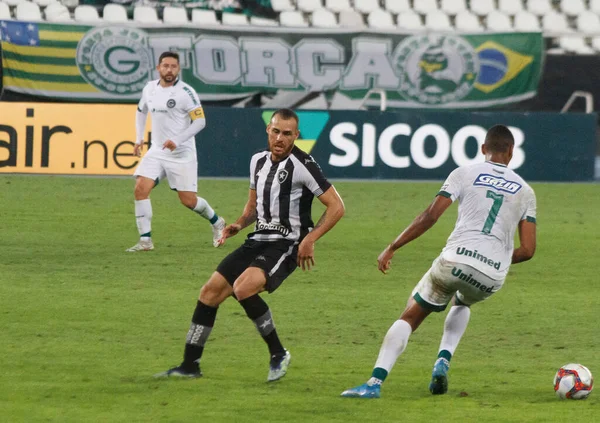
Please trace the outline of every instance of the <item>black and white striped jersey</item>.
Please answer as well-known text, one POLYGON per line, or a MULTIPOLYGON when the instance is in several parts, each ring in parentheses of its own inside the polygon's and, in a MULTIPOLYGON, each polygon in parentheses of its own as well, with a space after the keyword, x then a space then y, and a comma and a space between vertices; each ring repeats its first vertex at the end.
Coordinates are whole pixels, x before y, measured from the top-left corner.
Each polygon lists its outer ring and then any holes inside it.
POLYGON ((324 176, 320 167, 311 156, 294 146, 289 156, 280 162, 272 162, 270 151, 262 151, 252 156, 250 167, 250 189, 256 190, 257 198, 257 219, 254 230, 247 238, 259 241, 274 241, 283 239, 299 242, 311 231, 314 225, 311 214, 312 203, 314 196, 319 196, 329 189, 331 185, 324 176))

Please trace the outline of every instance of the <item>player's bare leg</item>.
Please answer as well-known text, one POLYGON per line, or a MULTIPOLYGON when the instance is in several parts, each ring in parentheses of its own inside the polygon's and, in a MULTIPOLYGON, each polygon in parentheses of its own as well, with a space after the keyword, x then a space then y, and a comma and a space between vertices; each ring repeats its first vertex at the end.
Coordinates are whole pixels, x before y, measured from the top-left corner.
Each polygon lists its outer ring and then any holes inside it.
POLYGON ((154 249, 153 243, 151 237, 152 208, 149 196, 156 183, 154 180, 143 176, 137 176, 134 192, 135 204, 135 212, 136 222, 140 236, 140 239, 138 243, 125 251, 129 252, 149 251, 154 249))
POLYGON ((270 368, 267 381, 274 381, 282 378, 286 374, 291 358, 291 354, 282 345, 278 337, 271 312, 267 304, 259 295, 265 288, 267 280, 263 269, 255 267, 248 267, 235 282, 233 288, 235 296, 244 309, 248 317, 252 320, 261 336, 268 345, 270 356, 270 368))
POLYGON ((204 198, 197 196, 195 192, 185 191, 178 191, 178 193, 181 203, 185 206, 198 214, 211 223, 213 236, 213 246, 218 247, 221 245, 219 241, 222 237, 223 231, 226 225, 225 220, 221 217, 219 217, 204 198))
POLYGON ((218 272, 214 272, 211 276, 208 281, 201 289, 198 301, 193 315, 191 324, 186 339, 183 362, 178 366, 170 369, 165 372, 157 374, 156 377, 173 377, 196 378, 202 376, 199 363, 204 350, 204 346, 213 328, 218 308, 220 304, 232 294, 233 289, 224 277, 218 272))
POLYGON ((381 385, 388 375, 398 358, 406 348, 410 335, 415 331, 431 312, 424 308, 411 298, 406 308, 398 320, 391 326, 386 335, 383 342, 370 379, 365 384, 346 390, 341 395, 347 397, 372 398, 379 398, 381 385))

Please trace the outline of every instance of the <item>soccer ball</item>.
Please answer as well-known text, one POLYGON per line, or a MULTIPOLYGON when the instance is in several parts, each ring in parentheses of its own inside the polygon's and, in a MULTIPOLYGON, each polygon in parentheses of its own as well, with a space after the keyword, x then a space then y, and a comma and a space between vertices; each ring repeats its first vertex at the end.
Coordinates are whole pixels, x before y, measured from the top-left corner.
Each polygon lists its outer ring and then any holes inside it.
POLYGON ((593 377, 589 369, 580 364, 575 364, 571 363, 561 367, 557 372, 554 378, 554 390, 559 398, 564 399, 584 399, 589 396, 593 388, 593 377))

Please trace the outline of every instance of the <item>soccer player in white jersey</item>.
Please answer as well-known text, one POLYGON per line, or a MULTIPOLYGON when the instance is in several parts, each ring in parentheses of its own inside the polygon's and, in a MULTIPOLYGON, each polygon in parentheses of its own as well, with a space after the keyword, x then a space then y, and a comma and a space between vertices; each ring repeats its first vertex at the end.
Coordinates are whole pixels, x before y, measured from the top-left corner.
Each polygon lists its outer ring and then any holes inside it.
POLYGON ((507 167, 512 157, 514 145, 514 138, 507 126, 497 125, 488 130, 482 149, 486 162, 457 168, 450 174, 431 205, 414 220, 378 257, 378 269, 385 274, 390 268, 394 252, 430 229, 453 201, 459 200, 457 221, 444 249, 414 289, 404 312, 388 331, 383 341, 371 378, 364 384, 342 392, 344 397, 379 398, 381 385, 406 346, 410 336, 432 311, 443 311, 451 301, 453 303, 445 321, 443 334, 429 389, 432 394, 443 394, 447 392, 447 375, 450 361, 468 324, 471 306, 490 297, 502 287, 511 263, 518 263, 532 259, 536 248, 536 201, 533 189, 518 175, 507 167), (513 239, 517 228, 521 245, 514 250, 513 239))
POLYGON ((180 365, 157 375, 161 377, 198 377, 202 375, 199 364, 207 340, 213 327, 219 305, 230 296, 234 296, 243 308, 268 346, 270 359, 267 381, 278 380, 286 374, 291 355, 283 346, 278 336, 270 309, 266 303, 259 295, 262 291, 273 293, 298 266, 307 271, 314 265, 314 243, 333 227, 344 214, 344 205, 334 186, 329 183, 313 158, 293 144, 299 135, 298 126, 298 117, 291 109, 280 109, 273 114, 267 129, 269 150, 257 153, 251 158, 249 197, 242 214, 236 221, 225 228, 222 241, 237 234, 246 227, 254 223, 254 229, 241 246, 223 259, 206 284, 202 287, 186 340, 183 361, 180 365), (312 200, 316 196, 327 208, 315 226, 311 220, 312 200))
POLYGON ((148 112, 152 115, 152 140, 151 147, 142 159, 135 172, 136 182, 134 193, 135 201, 135 216, 140 238, 138 243, 126 251, 131 252, 154 250, 151 234, 152 207, 149 197, 151 191, 162 178, 167 177, 170 188, 177 191, 181 203, 210 222, 212 226, 213 244, 217 248, 225 225, 224 219, 218 216, 205 199, 197 196, 198 171, 195 135, 205 127, 205 118, 202 106, 194 89, 178 79, 180 69, 178 53, 164 52, 160 56, 157 68, 161 79, 148 82, 143 91, 136 114, 136 135, 137 141, 134 147, 134 155, 140 156, 143 148, 145 126, 148 112))

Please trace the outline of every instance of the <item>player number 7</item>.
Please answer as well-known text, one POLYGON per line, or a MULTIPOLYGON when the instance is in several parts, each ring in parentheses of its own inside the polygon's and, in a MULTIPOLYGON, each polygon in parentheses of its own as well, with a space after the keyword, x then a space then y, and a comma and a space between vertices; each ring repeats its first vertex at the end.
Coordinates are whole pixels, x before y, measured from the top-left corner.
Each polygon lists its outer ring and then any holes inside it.
POLYGON ((504 196, 500 194, 496 194, 494 191, 488 190, 485 197, 493 199, 493 203, 489 213, 482 230, 483 234, 489 234, 495 222, 500 208, 503 202, 504 196))

